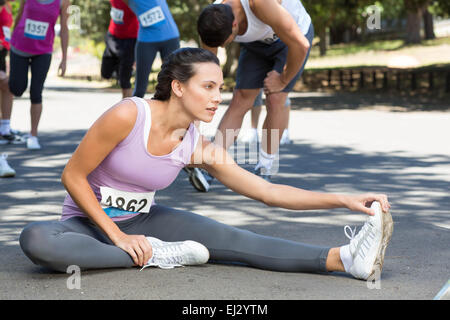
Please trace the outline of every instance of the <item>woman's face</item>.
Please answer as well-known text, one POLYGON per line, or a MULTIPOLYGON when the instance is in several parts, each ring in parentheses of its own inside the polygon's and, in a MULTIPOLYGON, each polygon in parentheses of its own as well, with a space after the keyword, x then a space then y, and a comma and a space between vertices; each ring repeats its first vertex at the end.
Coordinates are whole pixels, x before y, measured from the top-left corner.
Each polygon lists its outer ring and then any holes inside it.
POLYGON ((217 64, 210 62, 206 63, 196 63, 194 66, 195 74, 186 83, 182 83, 183 93, 182 98, 183 104, 189 113, 193 115, 195 119, 207 122, 211 122, 218 107, 222 100, 221 96, 221 92, 223 85, 223 76, 221 68, 217 64))

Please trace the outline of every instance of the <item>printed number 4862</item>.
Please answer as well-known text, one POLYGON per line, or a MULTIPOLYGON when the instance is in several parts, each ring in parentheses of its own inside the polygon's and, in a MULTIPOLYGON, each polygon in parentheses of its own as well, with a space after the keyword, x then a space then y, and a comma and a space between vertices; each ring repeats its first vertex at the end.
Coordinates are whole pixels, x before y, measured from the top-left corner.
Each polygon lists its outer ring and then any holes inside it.
POLYGON ((147 199, 142 199, 139 201, 135 199, 133 199, 129 200, 127 204, 126 201, 123 197, 117 197, 113 204, 113 200, 111 196, 108 196, 107 200, 106 198, 106 205, 113 207, 115 207, 122 210, 134 212, 140 212, 147 204, 147 199), (136 207, 139 206, 138 208, 136 207))

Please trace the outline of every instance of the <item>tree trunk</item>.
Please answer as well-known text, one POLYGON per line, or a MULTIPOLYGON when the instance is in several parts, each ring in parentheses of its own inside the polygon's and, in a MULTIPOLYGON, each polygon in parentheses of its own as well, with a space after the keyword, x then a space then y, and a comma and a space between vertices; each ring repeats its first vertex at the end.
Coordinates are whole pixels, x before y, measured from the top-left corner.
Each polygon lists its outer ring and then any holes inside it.
POLYGON ((409 43, 420 43, 421 41, 421 33, 420 35, 421 27, 421 10, 419 9, 412 11, 412 7, 407 13, 406 35, 406 42, 409 43))
POLYGON ((423 10, 423 17, 424 27, 425 39, 429 40, 431 39, 435 39, 434 26, 433 21, 433 17, 429 11, 427 7, 426 6, 423 10))
POLYGON ((326 28, 320 28, 318 35, 320 39, 319 46, 320 52, 320 56, 324 56, 326 55, 327 47, 327 37, 326 28))

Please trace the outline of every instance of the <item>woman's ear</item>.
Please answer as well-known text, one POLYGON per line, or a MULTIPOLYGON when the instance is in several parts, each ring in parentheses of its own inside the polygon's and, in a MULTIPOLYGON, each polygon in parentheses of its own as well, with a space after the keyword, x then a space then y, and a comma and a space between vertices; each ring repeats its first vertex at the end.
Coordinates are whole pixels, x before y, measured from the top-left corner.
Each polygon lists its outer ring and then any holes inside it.
POLYGON ((183 87, 180 81, 176 80, 172 80, 171 85, 172 90, 177 97, 180 98, 182 97, 183 93, 183 87))

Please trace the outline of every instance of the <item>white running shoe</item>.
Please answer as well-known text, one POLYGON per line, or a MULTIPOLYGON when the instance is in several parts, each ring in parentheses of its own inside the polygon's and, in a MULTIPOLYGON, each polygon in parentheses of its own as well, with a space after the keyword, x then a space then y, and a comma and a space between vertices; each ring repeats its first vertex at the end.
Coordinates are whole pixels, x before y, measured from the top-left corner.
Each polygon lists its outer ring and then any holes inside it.
POLYGON ((289 133, 288 129, 285 129, 283 132, 280 142, 280 145, 284 145, 291 144, 292 142, 289 137, 289 133))
POLYGON ((14 169, 10 167, 6 159, 7 159, 7 155, 8 154, 4 153, 0 156, 0 177, 14 177, 16 173, 14 169))
POLYGON ((242 131, 243 135, 242 136, 240 135, 238 139, 239 142, 248 144, 257 143, 258 141, 258 133, 257 129, 251 128, 249 129, 243 129, 242 131))
POLYGON ((349 226, 345 226, 344 230, 345 234, 350 240, 349 249, 353 259, 353 263, 348 272, 356 278, 366 280, 376 272, 381 273, 384 260, 385 251, 393 232, 393 221, 390 212, 383 212, 379 202, 374 201, 371 207, 375 212, 374 216, 369 217, 359 232, 355 237, 356 229, 352 230, 349 226), (351 235, 347 235, 347 228, 351 230, 351 235))
POLYGON ((34 150, 36 150, 41 149, 38 138, 35 136, 29 136, 27 139, 27 149, 34 150))
POLYGON ((209 251, 205 246, 197 242, 189 240, 180 242, 165 242, 153 237, 146 237, 152 246, 153 254, 149 261, 145 264, 141 270, 147 267, 154 266, 164 269, 173 269, 171 268, 187 265, 197 265, 206 263, 209 259, 209 251))

